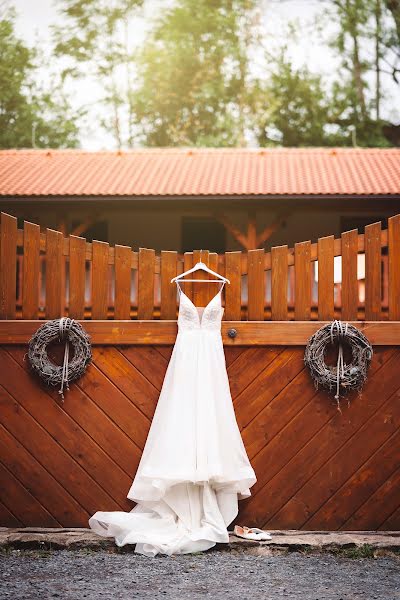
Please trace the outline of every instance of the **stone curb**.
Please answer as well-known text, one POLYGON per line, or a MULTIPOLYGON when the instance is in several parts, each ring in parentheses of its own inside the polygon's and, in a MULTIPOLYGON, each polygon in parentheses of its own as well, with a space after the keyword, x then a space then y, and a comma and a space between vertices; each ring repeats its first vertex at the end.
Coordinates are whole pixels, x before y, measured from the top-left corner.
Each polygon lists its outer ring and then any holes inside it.
MULTIPOLYGON (((247 550, 258 553, 284 553, 292 551, 325 551, 329 552, 368 547, 372 553, 391 552, 400 553, 400 531, 339 531, 331 532, 319 531, 271 530, 272 541, 255 541, 237 537, 229 534, 229 544, 217 544, 212 550, 233 551, 231 550, 243 551, 247 550)), ((61 549, 78 550, 85 549, 89 550, 128 551, 134 551, 134 545, 127 545, 120 549, 116 546, 113 538, 106 538, 95 534, 92 530, 83 528, 10 528, 0 527, 0 549, 42 549, 56 550, 61 549)))

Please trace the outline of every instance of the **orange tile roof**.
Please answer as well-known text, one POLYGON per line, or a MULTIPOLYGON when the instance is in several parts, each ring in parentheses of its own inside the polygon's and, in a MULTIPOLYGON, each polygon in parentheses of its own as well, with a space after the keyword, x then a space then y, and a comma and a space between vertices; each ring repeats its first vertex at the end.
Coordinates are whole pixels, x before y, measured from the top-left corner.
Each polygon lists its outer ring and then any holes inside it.
POLYGON ((112 152, 93 152, 77 150, 0 150, 0 195, 7 196, 194 196, 271 195, 400 195, 400 149, 316 148, 235 149, 213 148, 159 148, 112 152))

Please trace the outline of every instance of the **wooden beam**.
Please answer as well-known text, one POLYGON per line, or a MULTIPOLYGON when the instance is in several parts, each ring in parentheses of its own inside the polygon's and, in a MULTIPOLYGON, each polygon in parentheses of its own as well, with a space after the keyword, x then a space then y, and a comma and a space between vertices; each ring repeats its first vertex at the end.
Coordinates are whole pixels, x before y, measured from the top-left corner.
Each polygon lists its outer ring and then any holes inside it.
POLYGON ((276 220, 265 228, 262 232, 258 234, 256 242, 256 247, 262 246, 282 224, 289 216, 289 212, 285 212, 278 216, 276 220))
POLYGON ((254 248, 249 248, 248 238, 245 234, 241 232, 241 230, 230 221, 226 215, 221 213, 214 214, 216 219, 221 222, 227 230, 246 250, 254 248))
POLYGON ((70 233, 70 235, 73 235, 78 237, 82 235, 87 229, 95 223, 102 218, 98 215, 94 215, 96 216, 89 216, 82 222, 74 228, 73 229, 70 233))
MULTIPOLYGON (((234 346, 306 345, 312 334, 331 321, 222 321, 222 336, 224 345, 234 346), (231 329, 235 329, 237 333, 236 338, 230 338, 227 333, 231 329)), ((96 320, 81 320, 80 323, 89 334, 94 345, 171 345, 175 343, 177 332, 177 320, 169 321, 143 320, 138 321, 96 320)), ((373 345, 400 345, 400 321, 348 321, 362 331, 373 345)), ((0 344, 27 344, 32 336, 45 321, 33 320, 22 321, 16 320, 5 320, 0 322, 0 344)))

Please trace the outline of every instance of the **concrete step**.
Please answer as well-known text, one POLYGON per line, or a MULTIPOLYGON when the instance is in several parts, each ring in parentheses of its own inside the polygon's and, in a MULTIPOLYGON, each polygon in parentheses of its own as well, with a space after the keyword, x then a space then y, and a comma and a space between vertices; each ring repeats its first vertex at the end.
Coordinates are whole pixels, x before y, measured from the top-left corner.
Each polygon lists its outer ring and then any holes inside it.
MULTIPOLYGON (((248 549, 270 552, 307 551, 335 551, 360 548, 369 548, 372 552, 384 550, 399 553, 400 549, 400 531, 333 531, 268 530, 271 534, 273 540, 265 541, 246 540, 229 533, 229 544, 217 544, 214 550, 239 550, 244 551, 248 549)), ((134 550, 134 543, 118 549, 113 538, 100 537, 90 529, 82 528, 40 528, 36 527, 18 528, 10 528, 0 527, 0 549, 12 548, 23 549, 67 549, 74 550, 85 549, 97 550, 106 549, 110 551, 134 550)))

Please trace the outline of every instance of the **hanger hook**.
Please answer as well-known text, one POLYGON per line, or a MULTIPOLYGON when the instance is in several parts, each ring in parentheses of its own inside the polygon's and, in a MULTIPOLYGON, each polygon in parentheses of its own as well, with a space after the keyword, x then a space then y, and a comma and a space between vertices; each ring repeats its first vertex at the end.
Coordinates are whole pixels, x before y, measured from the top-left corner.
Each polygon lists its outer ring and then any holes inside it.
POLYGON ((202 248, 200 251, 200 262, 202 262, 202 248))

